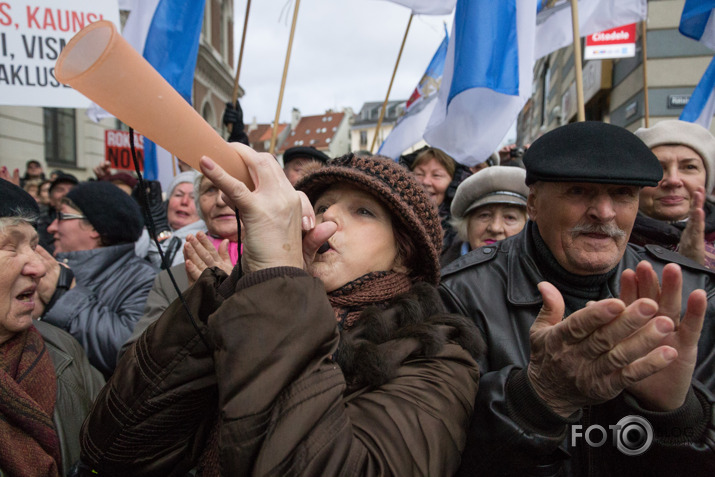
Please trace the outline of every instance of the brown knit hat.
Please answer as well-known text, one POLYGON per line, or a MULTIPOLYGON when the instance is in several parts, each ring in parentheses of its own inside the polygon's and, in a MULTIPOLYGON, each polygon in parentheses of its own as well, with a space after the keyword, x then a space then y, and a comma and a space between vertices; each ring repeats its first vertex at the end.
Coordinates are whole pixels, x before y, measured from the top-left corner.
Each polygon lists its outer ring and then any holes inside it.
POLYGON ((442 231, 437 209, 421 185, 417 182, 409 171, 392 160, 382 156, 357 156, 350 154, 328 161, 326 166, 306 176, 296 184, 296 189, 303 191, 313 203, 329 187, 334 184, 345 182, 371 193, 381 201, 391 212, 395 222, 403 225, 407 231, 407 235, 413 240, 415 257, 410 257, 410 262, 417 265, 410 272, 413 281, 423 280, 435 284, 439 282, 440 273, 439 256, 442 245, 442 231))

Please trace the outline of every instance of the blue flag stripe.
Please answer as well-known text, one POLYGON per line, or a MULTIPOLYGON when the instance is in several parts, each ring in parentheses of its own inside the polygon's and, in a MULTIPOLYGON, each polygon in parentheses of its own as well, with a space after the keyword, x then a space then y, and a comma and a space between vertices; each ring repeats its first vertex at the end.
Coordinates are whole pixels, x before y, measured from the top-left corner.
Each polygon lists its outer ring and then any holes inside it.
POLYGON ((689 101, 684 108, 679 119, 688 122, 696 122, 709 101, 715 89, 715 57, 709 65, 700 81, 694 90, 689 101))
POLYGON ((472 1, 459 0, 457 4, 455 16, 455 48, 454 71, 448 99, 449 103, 457 95, 469 89, 483 87, 508 95, 519 96, 519 59, 516 22, 516 0, 502 0, 498 2, 472 1))
MULTIPOLYGON (((160 0, 156 7, 147 35, 143 55, 146 60, 173 86, 185 100, 191 104, 193 83, 199 46, 199 36, 202 28, 205 0, 195 0, 188 2, 181 0, 160 0)), ((155 144, 146 139, 144 144, 145 150, 145 177, 149 180, 156 180, 158 176, 158 168, 155 144)))
POLYGON ((704 32, 713 8, 715 8, 715 2, 710 0, 687 0, 684 6, 679 27, 680 33, 695 40, 700 40, 704 32))

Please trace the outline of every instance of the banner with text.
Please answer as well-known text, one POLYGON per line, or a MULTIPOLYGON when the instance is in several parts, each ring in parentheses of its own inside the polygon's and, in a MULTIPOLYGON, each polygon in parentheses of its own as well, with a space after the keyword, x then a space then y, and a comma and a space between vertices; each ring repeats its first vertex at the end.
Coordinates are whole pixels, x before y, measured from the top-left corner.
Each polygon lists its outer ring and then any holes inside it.
POLYGON ((37 106, 79 108, 86 108, 91 103, 87 98, 56 80, 54 76, 55 63, 62 49, 77 32, 90 23, 101 20, 108 20, 119 26, 118 0, 96 0, 89 2, 85 0, 7 0, 0 2, 0 105, 37 106))
MULTIPOLYGON (((113 169, 128 170, 133 171, 135 170, 131 152, 130 140, 128 131, 118 130, 105 130, 105 157, 106 161, 110 162, 113 169)), ((144 171, 144 139, 142 135, 134 132, 134 143, 140 171, 144 171)))
POLYGON ((634 57, 636 50, 636 23, 631 24, 592 34, 587 36, 584 53, 584 58, 588 60, 595 59, 604 59, 634 57))

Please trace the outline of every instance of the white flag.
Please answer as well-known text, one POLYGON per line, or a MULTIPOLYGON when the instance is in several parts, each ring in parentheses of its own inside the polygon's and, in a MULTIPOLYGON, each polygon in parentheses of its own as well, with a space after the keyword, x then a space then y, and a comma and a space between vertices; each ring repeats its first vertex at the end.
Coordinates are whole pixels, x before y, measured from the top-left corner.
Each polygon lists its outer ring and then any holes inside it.
MULTIPOLYGON (((582 37, 605 30, 645 20, 647 16, 647 0, 578 0, 579 33, 582 37)), ((573 43, 573 26, 571 6, 570 0, 561 0, 547 6, 547 0, 539 0, 536 26, 534 60, 538 59, 550 53, 573 43)))
POLYGON ((457 0, 387 0, 404 6, 410 8, 414 14, 441 15, 446 15, 451 13, 454 9, 457 0))

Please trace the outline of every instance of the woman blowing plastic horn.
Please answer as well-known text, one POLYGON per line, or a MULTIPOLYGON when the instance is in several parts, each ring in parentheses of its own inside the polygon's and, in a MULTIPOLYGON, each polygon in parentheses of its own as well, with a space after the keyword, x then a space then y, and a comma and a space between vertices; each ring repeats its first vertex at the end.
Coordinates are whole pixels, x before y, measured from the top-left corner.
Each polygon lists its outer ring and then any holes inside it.
POLYGON ((230 278, 216 269, 207 269, 185 296, 203 337, 198 335, 181 305, 175 301, 126 353, 83 427, 83 461, 100 475, 180 475, 197 466, 201 475, 452 475, 458 466, 477 389, 478 368, 474 360, 482 345, 476 328, 464 318, 445 314, 435 288, 439 275, 440 223, 435 206, 407 170, 384 158, 346 156, 332 161, 297 185, 313 202, 312 210, 301 206, 303 194, 293 189, 273 157, 236 145, 247 164, 257 188, 252 192, 206 157, 201 160, 202 170, 239 210, 246 232, 242 279, 235 268, 230 278))

